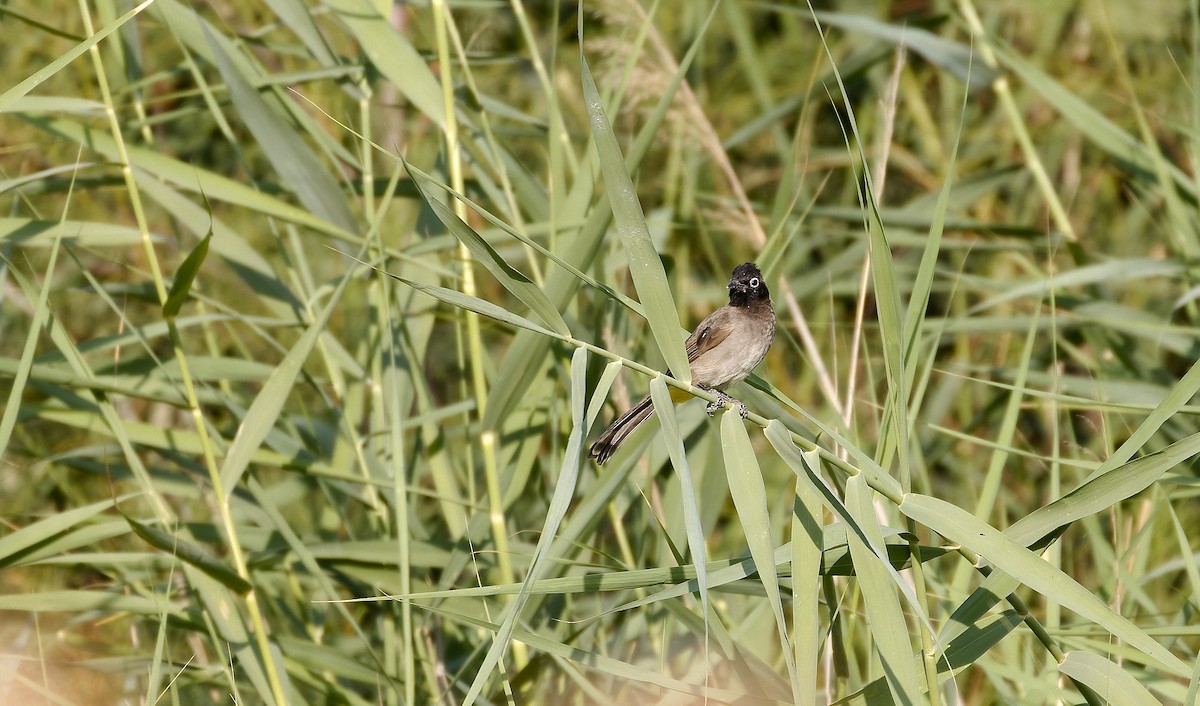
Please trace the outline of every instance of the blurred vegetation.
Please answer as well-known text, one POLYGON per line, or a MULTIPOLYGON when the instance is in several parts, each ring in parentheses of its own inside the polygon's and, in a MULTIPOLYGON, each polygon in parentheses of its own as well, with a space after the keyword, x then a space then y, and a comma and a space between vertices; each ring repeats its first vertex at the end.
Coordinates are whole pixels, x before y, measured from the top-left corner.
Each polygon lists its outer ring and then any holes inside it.
POLYGON ((0 2, 0 198, 0 519, 0 701, 16 704, 787 703, 1197 703, 1197 484, 1200 212, 1200 23, 1195 2, 820 2, 814 12, 788 3, 608 0, 568 3, 478 1, 46 2, 0 2), (649 388, 669 358, 646 326, 689 328, 722 303, 730 269, 753 259, 768 275, 781 327, 759 376, 732 390, 753 412, 705 417, 702 403, 680 404, 663 428, 649 423, 602 469, 580 456, 590 437, 649 388), (626 257, 650 241, 662 262, 626 257))

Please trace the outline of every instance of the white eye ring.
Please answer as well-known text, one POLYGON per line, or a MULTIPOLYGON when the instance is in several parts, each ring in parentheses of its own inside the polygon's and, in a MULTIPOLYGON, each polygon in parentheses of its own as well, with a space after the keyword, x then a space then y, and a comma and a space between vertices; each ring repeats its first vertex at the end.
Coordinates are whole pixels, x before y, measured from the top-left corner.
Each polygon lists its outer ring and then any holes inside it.
POLYGON ((760 286, 760 282, 759 278, 755 277, 750 279, 749 286, 752 288, 756 288, 760 286))

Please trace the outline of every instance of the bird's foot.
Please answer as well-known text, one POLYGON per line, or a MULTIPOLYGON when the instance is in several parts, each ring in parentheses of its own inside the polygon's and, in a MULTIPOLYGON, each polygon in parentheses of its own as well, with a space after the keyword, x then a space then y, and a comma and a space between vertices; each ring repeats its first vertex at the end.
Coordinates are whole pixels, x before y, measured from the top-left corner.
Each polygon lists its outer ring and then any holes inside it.
POLYGON ((720 390, 713 388, 704 387, 702 388, 718 397, 717 401, 707 403, 705 409, 707 415, 711 417, 715 412, 723 407, 737 408, 742 419, 747 419, 749 412, 747 406, 742 402, 720 390))

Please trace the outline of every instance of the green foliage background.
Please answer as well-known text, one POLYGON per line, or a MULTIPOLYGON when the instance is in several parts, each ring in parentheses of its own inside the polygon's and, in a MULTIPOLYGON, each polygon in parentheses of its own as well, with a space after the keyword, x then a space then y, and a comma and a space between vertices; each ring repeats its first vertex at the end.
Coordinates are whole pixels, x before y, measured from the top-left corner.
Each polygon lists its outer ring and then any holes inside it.
POLYGON ((825 2, 813 11, 783 3, 608 0, 573 3, 344 0, 9 2, 0 3, 0 400, 0 694, 4 703, 738 703, 1197 703, 1197 413, 1200 101, 1196 2, 825 2), (765 269, 780 318, 780 336, 757 377, 733 391, 753 413, 706 418, 699 402, 666 409, 601 470, 584 458, 587 440, 640 395, 688 385, 656 374, 680 354, 674 338, 722 303, 729 270, 750 259, 765 269))

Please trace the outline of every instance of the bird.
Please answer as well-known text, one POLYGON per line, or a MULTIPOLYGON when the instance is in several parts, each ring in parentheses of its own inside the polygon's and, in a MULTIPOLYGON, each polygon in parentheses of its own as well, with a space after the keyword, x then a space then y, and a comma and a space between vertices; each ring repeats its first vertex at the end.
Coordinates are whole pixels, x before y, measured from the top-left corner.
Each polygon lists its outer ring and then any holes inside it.
MULTIPOLYGON (((744 404, 725 394, 724 390, 746 378, 765 356, 773 342, 776 319, 768 287, 758 267, 754 263, 748 262, 735 267, 728 285, 729 301, 702 321, 686 340, 685 347, 693 385, 715 393, 721 402, 708 404, 705 409, 710 416, 725 403, 738 405, 744 418, 748 412, 744 404)), ((640 424, 655 412, 650 396, 646 396, 610 424, 589 448, 588 455, 602 466, 640 424)), ((677 402, 687 398, 685 392, 672 387, 672 399, 677 402)))

